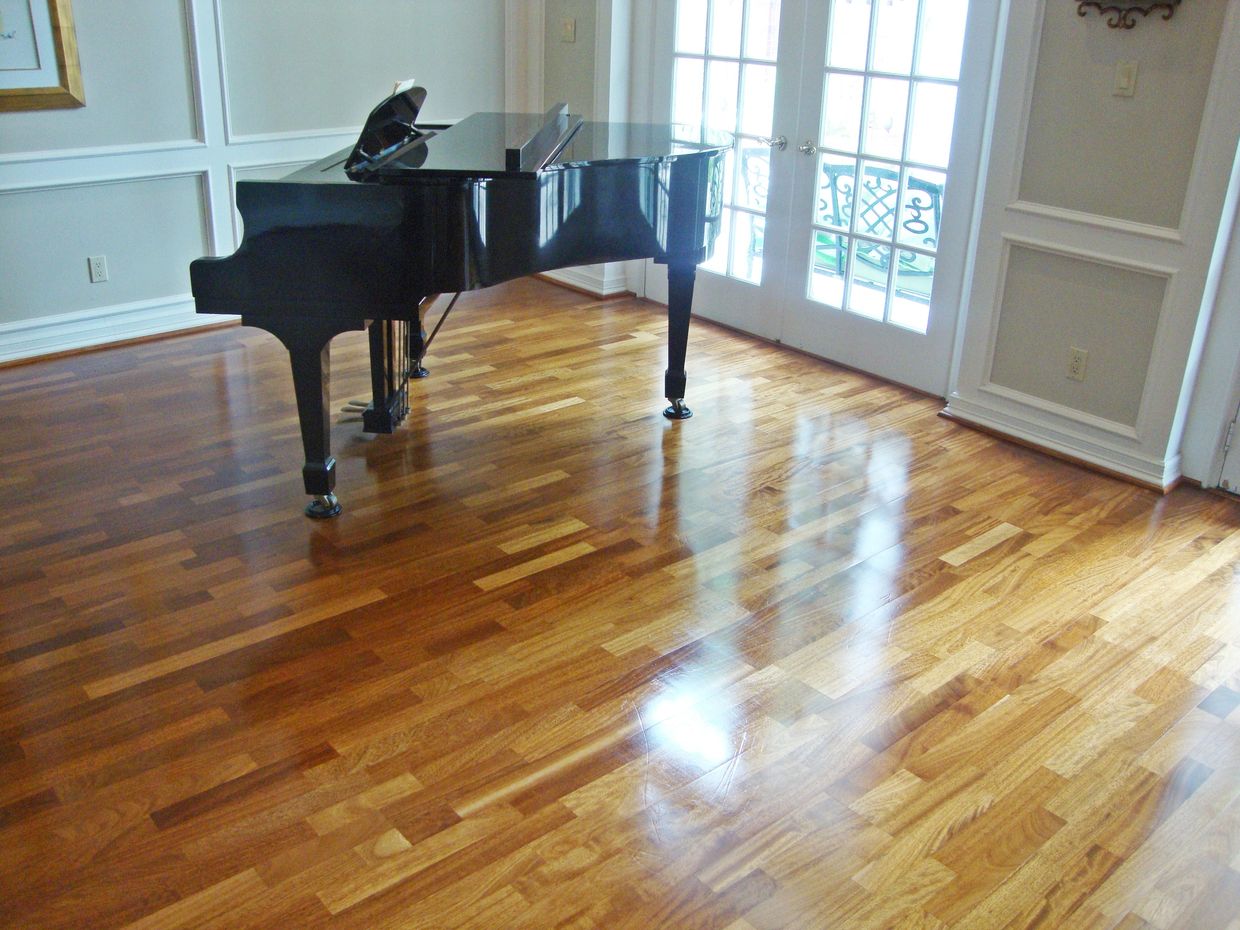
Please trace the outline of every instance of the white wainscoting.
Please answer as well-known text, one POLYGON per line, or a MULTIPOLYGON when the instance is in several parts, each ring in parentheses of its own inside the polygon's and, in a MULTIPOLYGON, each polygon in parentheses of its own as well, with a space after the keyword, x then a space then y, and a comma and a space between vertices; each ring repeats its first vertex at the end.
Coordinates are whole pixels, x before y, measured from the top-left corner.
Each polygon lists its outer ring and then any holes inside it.
MULTIPOLYGON (((1021 196, 1021 177, 1045 16, 1050 8, 1060 17, 1065 12, 1049 0, 1011 4, 985 200, 966 322, 959 337, 946 414, 1163 489, 1174 485, 1181 476, 1181 442, 1209 315, 1207 287, 1222 203, 1228 187, 1240 119, 1240 99, 1231 91, 1240 76, 1240 9, 1228 8, 1202 117, 1189 183, 1179 225, 1163 227, 1031 202, 1021 196), (1166 283, 1147 362, 1122 374, 1141 401, 1133 427, 1091 415, 1085 402, 1079 409, 994 383, 991 378, 1006 290, 1009 250, 1017 245, 1165 279, 1166 283)), ((1062 359, 1045 377, 1065 377, 1067 346, 1062 359)), ((1047 325, 1040 336, 1049 342, 1063 335, 1047 325)), ((1115 152, 1115 170, 1122 171, 1125 159, 1115 152)), ((1047 288, 1045 302, 1054 302, 1058 294, 1047 288)))
MULTIPOLYGON (((187 65, 191 87, 188 99, 196 137, 155 143, 95 146, 0 154, 0 195, 62 192, 66 190, 197 175, 200 179, 200 205, 195 222, 201 227, 199 252, 175 257, 183 267, 175 293, 153 293, 139 299, 0 323, 0 362, 9 361, 212 324, 228 318, 196 314, 189 290, 188 263, 205 252, 216 255, 231 254, 240 238, 235 220, 233 191, 236 172, 274 164, 303 165, 348 143, 356 136, 357 128, 301 133, 286 133, 229 144, 225 131, 226 104, 217 29, 219 10, 217 0, 182 0, 185 34, 190 53, 187 65)), ((82 218, 113 229, 118 239, 152 221, 153 217, 117 210, 115 216, 82 218)), ((65 255, 62 264, 84 272, 84 256, 65 255)), ((57 242, 31 242, 29 248, 55 253, 57 242)), ((88 107, 91 97, 90 73, 86 73, 88 107)), ((95 86, 95 97, 108 91, 95 86)), ((113 279, 124 270, 112 267, 113 279)), ((187 218, 161 218, 181 222, 187 218)))
POLYGON ((204 253, 214 235, 206 208, 207 173, 192 168, 184 171, 163 170, 58 183, 13 185, 0 189, 0 222, 23 233, 0 242, 0 264, 11 265, 4 274, 6 289, 0 296, 0 362, 107 342, 110 329, 118 340, 196 325, 192 304, 186 304, 187 277, 180 265, 184 256, 204 253), (86 256, 105 255, 110 279, 101 283, 89 283, 86 256))
POLYGON ((0 325, 0 363, 164 333, 173 332, 228 321, 229 317, 195 313, 192 295, 184 294, 120 304, 0 325))
MULTIPOLYGON (((93 145, 85 138, 81 146, 0 154, 0 195, 59 191, 130 181, 199 175, 201 207, 197 212, 203 248, 195 254, 177 255, 171 261, 180 268, 180 282, 166 293, 146 293, 98 306, 34 316, 19 311, 0 320, 0 363, 214 323, 226 318, 195 314, 189 287, 188 263, 203 254, 228 255, 236 249, 242 232, 235 208, 235 182, 247 176, 272 177, 271 169, 287 167, 289 172, 353 144, 365 113, 358 112, 359 125, 288 131, 237 133, 229 121, 236 108, 228 98, 228 56, 222 37, 225 0, 181 0, 184 35, 165 36, 169 43, 189 48, 185 66, 190 87, 168 87, 192 112, 178 122, 195 127, 192 137, 165 141, 93 145)), ((501 49, 475 49, 471 46, 449 56, 459 60, 460 75, 441 75, 448 86, 439 99, 453 102, 462 93, 485 96, 477 109, 503 109, 504 57, 501 49), (474 86, 464 79, 470 73, 478 76, 474 86)), ((106 217, 84 217, 123 243, 128 233, 154 221, 171 221, 121 209, 106 217)), ((89 62, 84 60, 87 107, 117 106, 125 90, 93 84, 89 62)), ((74 119, 74 111, 49 112, 32 117, 56 129, 49 137, 66 138, 63 124, 52 121, 74 119)), ((56 256, 66 273, 85 275, 85 255, 56 256)), ((30 256, 56 252, 57 242, 29 242, 30 256)), ((369 85, 352 91, 377 101, 388 87, 373 89, 369 85)), ((255 89, 255 93, 283 94, 283 83, 255 89)), ((395 77, 432 77, 404 74, 411 66, 394 63, 395 77)), ((473 0, 503 13, 503 0, 473 0)), ((427 8, 437 17, 452 17, 452 9, 427 8)), ((368 55, 366 48, 348 48, 341 55, 368 55)), ((314 29, 312 10, 299 28, 314 29)), ((96 46, 118 44, 96 35, 96 46)), ((336 62, 346 79, 351 72, 346 63, 336 62)), ((4 237, 20 237, 22 231, 4 229, 4 237)), ((447 55, 441 39, 437 39, 436 54, 447 55)), ((103 242, 93 254, 106 254, 107 238, 103 242)), ((453 28, 463 36, 467 30, 463 24, 453 28)), ((114 281, 124 269, 110 269, 114 281)))

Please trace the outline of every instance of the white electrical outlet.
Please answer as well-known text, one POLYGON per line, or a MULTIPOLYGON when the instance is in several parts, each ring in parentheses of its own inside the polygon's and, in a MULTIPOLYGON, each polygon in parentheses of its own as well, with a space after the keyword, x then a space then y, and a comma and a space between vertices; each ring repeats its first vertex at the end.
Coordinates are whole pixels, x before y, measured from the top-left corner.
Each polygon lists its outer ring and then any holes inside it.
POLYGON ((108 281, 108 273, 106 256, 101 255, 88 257, 88 262, 89 274, 91 283, 102 283, 108 281))
POLYGON ((1067 373, 1068 378, 1078 381, 1084 381, 1088 354, 1087 350, 1082 349, 1078 347, 1071 347, 1070 349, 1067 373))

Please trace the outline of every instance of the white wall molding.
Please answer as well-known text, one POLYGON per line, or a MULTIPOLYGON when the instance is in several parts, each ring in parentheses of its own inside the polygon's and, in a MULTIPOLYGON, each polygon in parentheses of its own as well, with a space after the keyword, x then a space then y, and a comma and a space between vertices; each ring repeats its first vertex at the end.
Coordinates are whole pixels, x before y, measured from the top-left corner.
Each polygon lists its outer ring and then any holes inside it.
POLYGON ((631 12, 629 91, 629 118, 634 122, 665 122, 670 119, 672 50, 674 33, 674 0, 642 0, 633 4, 631 12))
POLYGON ((350 145, 354 143, 362 128, 360 124, 356 126, 314 130, 248 134, 231 136, 229 140, 229 148, 260 145, 291 143, 325 139, 347 140, 350 145))
POLYGON ((1128 236, 1182 244, 1183 238, 1180 229, 1139 223, 1102 215, 1076 211, 1039 203, 1018 200, 1008 205, 1008 210, 1065 224, 1075 224, 1098 230, 1104 230, 1128 236))
POLYGON ((215 75, 219 91, 219 104, 217 128, 222 131, 224 144, 230 144, 235 140, 231 122, 231 110, 228 87, 227 58, 224 42, 223 15, 220 0, 210 0, 215 56, 215 75))
MULTIPOLYGON (((1064 241, 1066 237, 1062 235, 1056 238, 1038 238, 1013 232, 1005 232, 1001 235, 1005 251, 1016 246, 1096 264, 1168 279, 1172 278, 1178 271, 1178 263, 1163 262, 1161 253, 1151 253, 1147 250, 1142 254, 1127 255, 1120 249, 1105 251, 1101 248, 1064 241)), ((1105 247, 1106 242, 1097 243, 1105 247)))
POLYGON ((596 51, 593 118, 598 121, 624 122, 630 119, 631 106, 629 80, 629 65, 632 58, 632 35, 633 15, 631 0, 597 0, 596 13, 595 47, 596 51))
POLYGON ((991 246, 1006 249, 1009 243, 1018 243, 1045 251, 1137 271, 1147 271, 1164 275, 1172 274, 1184 264, 1184 241, 1129 232, 1108 222, 1106 217, 1093 217, 1097 222, 1085 220, 1091 214, 1077 214, 1070 218, 1061 218, 1050 213, 1019 211, 1008 208, 1002 211, 1000 222, 1002 227, 1001 238, 998 242, 990 242, 991 246))
POLYGON ((113 305, 0 325, 0 362, 4 362, 224 322, 230 317, 195 313, 192 295, 182 294, 113 305))
POLYGON ((1219 251, 1218 223, 1240 132, 1240 102, 1230 90, 1240 78, 1240 11, 1229 3, 1199 130, 1193 169, 1177 228, 1157 226, 1021 200, 1019 194, 1047 0, 1011 4, 979 245, 973 271, 966 325, 960 339, 949 392, 948 414, 1163 488, 1176 482, 1181 464, 1180 442, 1211 305, 1212 256, 1219 251), (1002 304, 1007 292, 1008 256, 1013 245, 1166 279, 1165 289, 1153 336, 1132 436, 1083 411, 1006 390, 990 381, 1002 304))
POLYGON ((24 189, 68 187, 101 183, 107 181, 201 173, 210 170, 213 161, 203 145, 190 148, 152 152, 139 150, 83 159, 60 159, 45 163, 27 162, 4 166, 0 164, 0 189, 24 189))
POLYGON ((189 169, 152 170, 121 174, 109 174, 58 181, 6 184, 0 187, 0 195, 19 193, 25 193, 83 187, 98 187, 180 177, 201 177, 206 175, 206 169, 189 169))
POLYGON ((1091 429, 1084 421, 1073 415, 1058 417, 1048 411, 1041 411, 1012 397, 995 396, 982 402, 952 394, 944 411, 947 416, 1014 438, 1024 443, 1093 465, 1103 470, 1126 476, 1148 486, 1167 489, 1179 478, 1179 455, 1166 458, 1149 455, 1133 442, 1124 442, 1122 437, 1091 429))
POLYGON ((208 143, 208 117, 210 108, 207 92, 204 85, 204 77, 207 73, 203 66, 196 4, 197 0, 184 0, 182 7, 187 38, 188 62, 189 74, 191 82, 191 92, 196 130, 196 139, 204 145, 208 143))
POLYGON ((182 139, 163 142, 156 142, 127 145, 115 145, 12 153, 0 155, 0 168, 27 163, 43 163, 64 160, 104 159, 126 156, 160 155, 173 152, 205 150, 206 143, 198 139, 182 139))
POLYGON ((952 395, 944 412, 950 417, 1010 436, 1022 442, 1091 464, 1103 470, 1127 476, 1142 484, 1165 489, 1174 484, 1179 475, 1179 456, 1165 460, 1125 448, 1116 443, 1089 434, 1083 430, 1028 416, 1025 411, 1017 411, 991 404, 978 404, 952 395))
POLYGON ((1021 409, 1023 413, 1046 417, 1047 422, 1056 424, 1063 432, 1071 432, 1071 426, 1088 429, 1093 435, 1106 434, 1131 442, 1138 442, 1140 438, 1138 429, 1132 425, 1086 413, 994 382, 989 382, 979 387, 980 391, 991 396, 1013 411, 1021 409))
MULTIPOLYGON (((93 187, 183 177, 199 177, 204 241, 213 255, 227 254, 234 250, 241 233, 235 221, 235 179, 246 168, 286 165, 293 169, 353 143, 360 127, 336 127, 247 135, 233 134, 228 123, 227 86, 219 0, 181 0, 188 48, 189 105, 196 137, 144 143, 78 147, 0 154, 0 195, 93 187)), ((160 296, 0 326, 0 359, 9 360, 199 326, 219 319, 194 315, 192 301, 186 294, 173 297, 160 296)))

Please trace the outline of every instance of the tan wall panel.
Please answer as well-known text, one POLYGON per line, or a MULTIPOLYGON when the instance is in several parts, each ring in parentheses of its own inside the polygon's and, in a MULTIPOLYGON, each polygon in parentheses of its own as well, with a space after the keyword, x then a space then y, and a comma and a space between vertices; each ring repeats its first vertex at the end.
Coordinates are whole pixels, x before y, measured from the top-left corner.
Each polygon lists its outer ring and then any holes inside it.
POLYGON ((1172 21, 1151 17, 1130 30, 1110 29, 1098 15, 1078 16, 1075 3, 1053 0, 1047 4, 1021 178, 1020 199, 1078 211, 1165 227, 1178 228, 1225 8, 1225 0, 1190 0, 1179 7, 1172 21), (1116 65, 1121 60, 1138 60, 1138 81, 1135 97, 1113 96, 1116 65))
POLYGON ((1011 247, 1001 305, 991 381, 1024 393, 1129 426, 1135 426, 1165 292, 1166 278, 1020 246, 1011 247), (1067 378, 1068 355, 1073 346, 1089 352, 1085 382, 1067 378))

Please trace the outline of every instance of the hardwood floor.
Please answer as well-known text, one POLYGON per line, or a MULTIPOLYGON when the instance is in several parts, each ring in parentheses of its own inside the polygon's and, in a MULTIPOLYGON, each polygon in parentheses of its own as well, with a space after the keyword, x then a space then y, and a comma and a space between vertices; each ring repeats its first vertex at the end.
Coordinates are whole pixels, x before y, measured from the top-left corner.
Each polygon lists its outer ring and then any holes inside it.
MULTIPOLYGON (((343 517, 316 523, 301 516, 300 449, 285 353, 266 333, 237 328, 0 370, 0 482, 6 508, 0 565, 0 925, 17 928, 720 928, 1123 928, 1240 928, 1240 506, 1189 488, 1164 498, 940 420, 937 402, 699 322, 690 333, 688 422, 660 417, 664 326, 656 307, 633 300, 605 304, 528 279, 466 296, 434 346, 408 422, 395 436, 369 437, 353 422, 334 429, 343 517)), ((366 395, 364 337, 336 340, 334 404, 366 395)))

